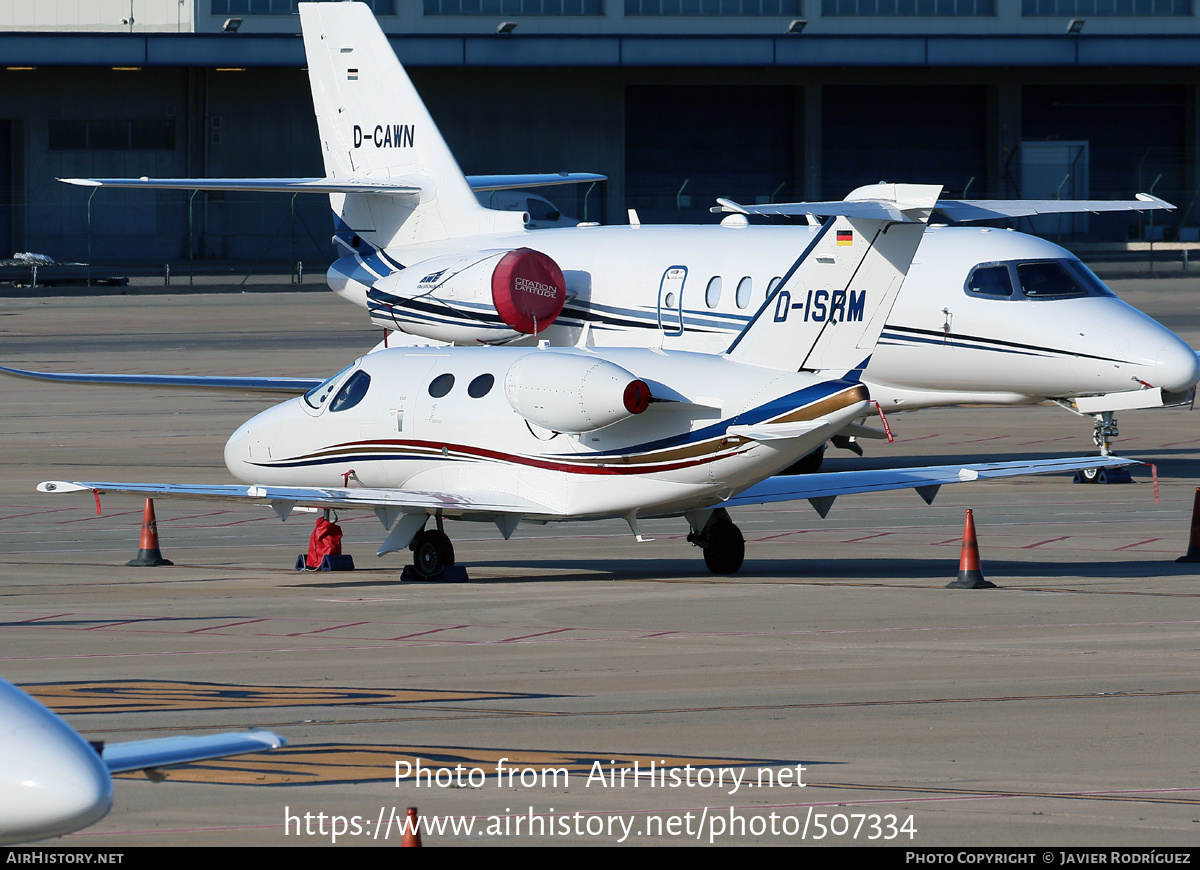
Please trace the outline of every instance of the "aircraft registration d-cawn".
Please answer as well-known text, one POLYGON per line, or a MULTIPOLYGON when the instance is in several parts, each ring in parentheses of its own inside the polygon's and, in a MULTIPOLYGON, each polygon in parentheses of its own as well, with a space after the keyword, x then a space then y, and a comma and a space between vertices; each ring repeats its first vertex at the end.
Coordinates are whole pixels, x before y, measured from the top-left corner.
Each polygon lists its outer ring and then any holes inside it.
MULTIPOLYGON (((334 292, 370 309, 373 322, 416 338, 463 344, 549 342, 555 346, 636 346, 720 353, 768 297, 806 322, 861 321, 871 301, 856 294, 840 300, 819 281, 774 295, 798 248, 817 243, 838 215, 875 215, 886 202, 905 204, 904 186, 874 185, 851 192, 846 201, 746 206, 723 199, 714 210, 728 213, 718 226, 584 226, 529 231, 522 215, 481 207, 475 192, 602 178, 585 174, 465 177, 368 8, 360 3, 300 3, 299 7, 326 177, 309 179, 66 179, 91 186, 325 192, 330 196, 341 255, 327 273, 334 292), (806 226, 751 226, 749 216, 779 214, 808 217, 806 226)), ((892 308, 862 380, 882 408, 901 410, 960 403, 1023 404, 1051 399, 1076 413, 1095 417, 1093 439, 1105 455, 1116 432, 1115 411, 1188 404, 1200 375, 1197 354, 1173 333, 1118 299, 1075 255, 1041 238, 1000 229, 940 226, 925 232, 899 298, 892 308)), ((1056 212, 1170 208, 1157 197, 1140 194, 1132 202, 937 200, 926 208, 956 222, 1056 212)))

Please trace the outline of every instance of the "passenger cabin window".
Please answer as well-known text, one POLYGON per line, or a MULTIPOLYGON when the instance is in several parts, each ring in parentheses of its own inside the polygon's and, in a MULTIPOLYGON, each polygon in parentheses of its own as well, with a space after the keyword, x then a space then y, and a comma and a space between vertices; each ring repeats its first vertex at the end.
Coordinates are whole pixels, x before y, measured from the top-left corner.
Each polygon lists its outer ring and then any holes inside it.
POLYGON ((968 280, 967 288, 970 293, 988 296, 1003 297, 1012 297, 1013 291, 1008 265, 977 266, 973 271, 968 280))
POLYGON ((714 276, 708 283, 705 294, 705 300, 707 305, 710 309, 716 308, 720 300, 722 289, 722 278, 719 276, 714 276))
POLYGON ((753 282, 751 278, 747 276, 742 278, 738 285, 736 295, 736 304, 739 309, 744 309, 748 307, 751 298, 753 287, 753 282))
POLYGON ((428 391, 431 397, 436 398, 441 398, 448 394, 453 387, 455 380, 454 375, 449 373, 445 373, 435 378, 430 384, 428 391))
POLYGON ((488 373, 479 376, 472 380, 468 386, 467 392, 470 397, 476 399, 481 398, 489 393, 494 384, 494 376, 488 373))
POLYGON ((360 369, 349 378, 334 397, 330 404, 330 412, 336 412, 343 411, 354 407, 364 398, 370 385, 371 378, 368 373, 360 369))

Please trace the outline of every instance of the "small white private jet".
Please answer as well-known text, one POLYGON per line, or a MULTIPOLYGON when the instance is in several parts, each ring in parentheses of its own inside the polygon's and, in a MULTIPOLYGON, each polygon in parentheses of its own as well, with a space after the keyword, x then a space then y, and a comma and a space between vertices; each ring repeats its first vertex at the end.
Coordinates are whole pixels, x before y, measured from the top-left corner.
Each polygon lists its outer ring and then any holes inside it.
POLYGON ((89 743, 59 716, 9 682, 0 679, 0 845, 26 843, 56 837, 88 827, 106 816, 113 803, 113 774, 144 769, 152 779, 161 779, 161 768, 203 760, 264 751, 285 746, 287 741, 272 732, 261 730, 192 737, 182 736, 103 745, 89 743))
MULTIPOLYGON (((384 343, 533 344, 588 347, 636 346, 720 353, 777 287, 800 246, 818 244, 836 215, 854 216, 850 203, 861 202, 869 215, 882 202, 904 203, 896 185, 875 185, 853 191, 845 201, 749 206, 722 199, 714 211, 728 213, 718 226, 641 226, 632 211, 630 226, 528 230, 525 215, 481 207, 476 193, 603 178, 585 173, 465 178, 368 7, 359 3, 300 3, 299 9, 327 178, 302 179, 63 179, 90 186, 328 193, 341 255, 327 273, 333 291, 369 309, 374 323, 404 333, 384 343), (751 226, 754 215, 804 216, 807 226, 751 226)), ((1200 359, 1183 340, 1120 300, 1070 252, 1038 237, 996 229, 941 226, 926 231, 904 287, 862 378, 876 401, 888 411, 964 403, 1023 404, 1052 400, 1077 414, 1094 417, 1094 440, 1105 456, 1116 433, 1115 411, 1188 404, 1200 375, 1200 359)), ((1171 208, 1163 200, 1141 193, 1132 201, 974 201, 939 199, 926 209, 955 222, 1051 213, 1171 208)), ((785 303, 807 322, 864 317, 861 298, 849 297, 838 308, 827 287, 793 285, 785 303)), ((845 434, 836 443, 858 449, 845 434)))
MULTIPOLYGON (((824 517, 837 495, 913 487, 929 502, 941 485, 1002 476, 1131 464, 1129 460, 1110 457, 818 474, 770 479, 836 434, 866 429, 853 422, 871 413, 871 401, 862 377, 912 261, 941 188, 907 184, 895 200, 850 204, 851 216, 832 216, 815 236, 794 236, 805 245, 774 293, 721 355, 657 348, 456 347, 387 349, 368 354, 321 384, 246 380, 241 387, 309 390, 252 418, 232 435, 225 448, 226 467, 249 486, 206 486, 47 480, 38 487, 42 492, 117 491, 159 496, 232 499, 269 504, 283 520, 297 507, 373 510, 388 533, 378 554, 410 548, 419 579, 440 579, 456 560, 443 518, 494 522, 505 539, 521 524, 622 517, 640 539, 640 518, 684 516, 711 572, 732 575, 742 566, 745 541, 726 508, 803 497, 824 517), (815 319, 792 300, 815 289, 828 294, 830 317, 815 319), (438 528, 425 530, 432 515, 438 528)), ((202 379, 138 378, 122 375, 54 375, 55 380, 204 386, 202 379)), ((39 377, 43 374, 4 368, 8 374, 39 377)), ((225 378, 211 386, 240 386, 225 378)))

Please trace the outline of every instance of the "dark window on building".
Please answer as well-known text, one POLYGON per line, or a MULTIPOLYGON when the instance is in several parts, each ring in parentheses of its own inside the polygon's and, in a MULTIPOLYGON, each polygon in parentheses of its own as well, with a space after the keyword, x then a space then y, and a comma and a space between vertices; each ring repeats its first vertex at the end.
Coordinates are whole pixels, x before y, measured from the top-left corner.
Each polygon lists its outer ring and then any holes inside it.
POLYGON ((49 120, 48 146, 50 150, 171 150, 175 148, 176 131, 174 119, 148 121, 110 120, 49 120))
POLYGON ((694 16, 707 15, 760 17, 769 16, 797 16, 801 14, 802 0, 625 0, 625 16, 694 16))
POLYGON ((600 16, 604 14, 604 0, 424 0, 424 14, 428 16, 496 15, 548 16, 600 16))
POLYGON ((1022 0, 1022 15, 1030 17, 1046 16, 1061 17, 1166 16, 1182 17, 1193 15, 1193 0, 1022 0))
POLYGON ((822 0, 822 16, 827 17, 970 17, 995 16, 995 0, 822 0))
MULTIPOLYGON (((211 0, 211 15, 288 15, 298 12, 296 4, 303 0, 211 0)), ((362 0, 378 15, 395 15, 396 0, 362 0)))

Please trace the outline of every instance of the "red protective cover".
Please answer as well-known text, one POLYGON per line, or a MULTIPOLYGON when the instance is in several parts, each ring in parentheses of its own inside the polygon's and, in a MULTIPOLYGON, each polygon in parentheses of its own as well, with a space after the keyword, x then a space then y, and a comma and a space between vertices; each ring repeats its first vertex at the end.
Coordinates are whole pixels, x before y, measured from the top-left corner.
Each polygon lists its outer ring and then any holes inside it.
POLYGON ((316 522, 314 529, 311 535, 306 560, 306 566, 313 569, 319 568, 325 556, 330 555, 334 556, 341 555, 341 542, 343 534, 340 526, 321 517, 316 522))
POLYGON ((543 253, 527 248, 521 248, 508 252, 498 263, 492 275, 492 294, 495 307, 502 320, 516 331, 527 334, 540 332, 554 322, 564 306, 566 296, 564 275, 553 259, 543 253))

